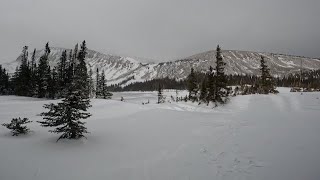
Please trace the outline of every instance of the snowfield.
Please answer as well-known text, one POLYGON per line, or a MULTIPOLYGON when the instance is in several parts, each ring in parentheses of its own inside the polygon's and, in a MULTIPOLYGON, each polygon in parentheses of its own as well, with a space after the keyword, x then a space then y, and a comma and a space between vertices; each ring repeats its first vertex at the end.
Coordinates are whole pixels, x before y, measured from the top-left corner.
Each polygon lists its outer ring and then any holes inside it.
MULTIPOLYGON (((279 95, 257 95, 239 96, 232 98, 229 104, 214 109, 187 102, 156 104, 156 92, 131 92, 115 93, 113 100, 93 99, 90 112, 94 115, 86 121, 88 129, 87 139, 75 140, 62 140, 56 143, 58 135, 47 132, 51 129, 40 127, 36 121, 42 118, 36 115, 44 111, 43 104, 57 101, 11 96, 0 96, 0 124, 8 122, 14 117, 26 117, 33 121, 29 126, 33 133, 23 136, 13 137, 5 127, 0 126, 0 180, 127 180, 234 180, 320 180, 320 93, 290 93, 288 88, 279 88, 279 95), (120 101, 121 96, 125 98, 125 102, 120 101), (141 105, 149 100, 150 104, 141 105)), ((167 100, 176 95, 175 91, 166 91, 167 100)), ((187 92, 179 92, 179 96, 184 96, 187 92)))

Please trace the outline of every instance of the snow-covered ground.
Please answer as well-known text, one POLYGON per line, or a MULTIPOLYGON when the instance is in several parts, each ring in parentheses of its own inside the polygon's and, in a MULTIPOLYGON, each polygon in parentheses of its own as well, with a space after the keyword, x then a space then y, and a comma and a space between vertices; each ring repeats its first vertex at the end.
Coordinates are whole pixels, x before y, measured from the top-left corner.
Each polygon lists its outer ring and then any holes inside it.
MULTIPOLYGON (((27 117, 34 121, 29 127, 34 131, 29 135, 17 137, 12 137, 7 129, 0 127, 0 180, 102 180, 121 180, 125 179, 136 180, 203 180, 224 179, 228 180, 239 179, 266 180, 320 180, 320 93, 289 93, 289 89, 281 88, 279 95, 251 95, 234 97, 229 104, 213 109, 186 102, 156 104, 156 92, 133 92, 115 93, 113 100, 92 100, 93 107, 89 110, 94 114, 87 122, 88 129, 91 133, 86 135, 88 139, 75 141, 65 140, 55 143, 59 135, 48 133, 49 128, 42 128, 35 121, 42 119, 37 114, 43 111, 42 105, 54 101, 12 96, 0 96, 0 123, 8 122, 14 117, 27 117), (120 101, 121 96, 125 98, 125 102, 120 101), (149 100, 151 104, 141 105, 149 100)), ((171 99, 170 95, 175 96, 175 91, 167 91, 167 100, 171 99)), ((186 92, 179 92, 179 96, 183 96, 186 92)))

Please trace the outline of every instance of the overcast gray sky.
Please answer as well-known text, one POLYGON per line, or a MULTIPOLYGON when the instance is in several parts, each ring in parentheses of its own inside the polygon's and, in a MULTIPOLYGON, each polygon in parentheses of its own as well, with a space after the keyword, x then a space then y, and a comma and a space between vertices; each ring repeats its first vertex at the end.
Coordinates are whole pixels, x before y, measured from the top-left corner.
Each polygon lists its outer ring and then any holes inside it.
POLYGON ((10 61, 16 58, 23 46, 27 45, 31 48, 42 48, 48 40, 52 46, 71 48, 76 43, 86 39, 89 48, 105 53, 151 58, 157 60, 171 60, 214 49, 218 43, 225 49, 277 52, 315 57, 320 57, 320 0, 0 0, 0 61, 10 61))

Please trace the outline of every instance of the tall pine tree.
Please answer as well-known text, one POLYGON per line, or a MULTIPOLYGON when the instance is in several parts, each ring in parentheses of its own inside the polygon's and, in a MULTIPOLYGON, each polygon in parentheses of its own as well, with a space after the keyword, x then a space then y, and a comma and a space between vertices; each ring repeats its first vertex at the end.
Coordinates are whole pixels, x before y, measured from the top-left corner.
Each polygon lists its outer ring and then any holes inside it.
POLYGON ((57 93, 61 91, 59 88, 58 75, 56 69, 57 68, 54 68, 50 71, 49 72, 51 73, 49 78, 48 81, 48 97, 52 99, 55 99, 57 97, 57 93))
POLYGON ((67 64, 66 71, 66 78, 65 83, 68 87, 68 84, 70 84, 73 78, 73 69, 74 65, 73 56, 73 52, 74 51, 70 50, 68 60, 66 64, 67 64))
POLYGON ((107 85, 106 83, 105 74, 103 70, 100 76, 99 86, 100 90, 100 97, 104 99, 111 99, 113 95, 112 93, 108 91, 107 85))
POLYGON ((0 94, 6 95, 11 93, 10 92, 11 90, 9 88, 9 76, 5 68, 2 68, 1 64, 0 67, 0 94))
POLYGON ((62 138, 77 139, 83 137, 85 133, 88 133, 84 123, 80 120, 90 118, 91 114, 87 112, 88 108, 91 107, 88 93, 87 89, 88 85, 88 77, 86 65, 84 60, 87 52, 86 43, 85 41, 82 42, 78 57, 79 64, 76 66, 74 75, 68 88, 68 92, 65 99, 61 103, 55 104, 48 104, 44 106, 46 108, 50 110, 47 112, 41 113, 45 121, 38 121, 42 126, 47 127, 58 127, 55 129, 49 131, 55 133, 62 133, 58 140, 62 138))
POLYGON ((96 88, 95 92, 96 94, 96 98, 99 98, 101 94, 101 86, 100 81, 99 70, 97 67, 96 72, 96 81, 95 85, 96 83, 96 88))
POLYGON ((37 96, 37 81, 38 83, 37 76, 37 71, 36 56, 35 58, 36 54, 36 49, 34 49, 33 53, 32 53, 30 69, 31 74, 30 83, 30 96, 37 96))
POLYGON ((78 64, 76 66, 74 75, 74 79, 79 82, 77 84, 79 85, 78 90, 82 93, 84 97, 89 98, 89 94, 88 89, 89 84, 88 80, 89 78, 86 64, 85 59, 87 52, 86 42, 84 40, 81 45, 77 60, 78 60, 78 64))
POLYGON ((198 88, 197 79, 193 68, 191 68, 191 72, 187 79, 187 85, 189 93, 189 99, 193 102, 197 101, 198 99, 198 88))
POLYGON ((91 66, 89 70, 89 71, 88 88, 89 97, 92 98, 94 97, 95 93, 93 78, 92 79, 93 73, 91 66))
POLYGON ((207 102, 208 91, 207 86, 207 78, 205 77, 202 82, 201 85, 200 94, 199 99, 200 103, 203 102, 207 102))
POLYGON ((66 93, 67 87, 66 89, 67 83, 67 72, 68 68, 67 63, 67 52, 66 50, 62 52, 61 56, 57 65, 57 79, 58 85, 57 89, 59 90, 58 97, 64 97, 66 93))
POLYGON ((273 78, 270 74, 270 70, 266 64, 265 60, 263 56, 261 56, 260 65, 261 76, 260 85, 258 92, 258 93, 262 94, 277 93, 279 92, 275 89, 273 78))
POLYGON ((212 66, 210 66, 209 69, 209 71, 207 75, 207 92, 208 90, 206 100, 207 104, 211 103, 209 102, 216 103, 215 94, 216 87, 215 80, 214 71, 212 66))
POLYGON ((36 56, 35 58, 36 53, 36 49, 35 48, 32 54, 31 61, 31 70, 32 72, 36 71, 36 56))
POLYGON ((45 51, 43 55, 40 57, 38 69, 37 75, 38 75, 37 79, 38 81, 37 86, 38 90, 38 94, 37 92, 39 98, 47 97, 48 93, 47 94, 48 84, 48 80, 51 75, 49 70, 50 70, 48 61, 48 57, 51 51, 49 45, 49 43, 47 43, 45 47, 45 51))
POLYGON ((215 98, 216 102, 218 102, 222 104, 226 103, 228 101, 228 97, 230 93, 230 88, 227 87, 227 79, 224 71, 226 63, 223 60, 223 58, 221 54, 221 50, 218 44, 216 51, 216 66, 215 71, 216 69, 215 86, 215 98))
POLYGON ((29 67, 28 58, 28 46, 24 46, 20 57, 21 59, 21 63, 19 68, 18 69, 17 77, 16 78, 15 90, 15 94, 18 95, 23 96, 27 96, 31 95, 30 90, 31 72, 29 67))

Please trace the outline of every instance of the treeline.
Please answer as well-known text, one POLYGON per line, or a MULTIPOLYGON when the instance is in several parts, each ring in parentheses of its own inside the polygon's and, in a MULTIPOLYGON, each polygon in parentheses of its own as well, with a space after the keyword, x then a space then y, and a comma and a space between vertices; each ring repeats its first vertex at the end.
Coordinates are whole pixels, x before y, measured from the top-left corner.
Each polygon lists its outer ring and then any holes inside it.
MULTIPOLYGON (((37 49, 32 50, 31 58, 29 58, 28 46, 23 47, 22 52, 19 58, 21 63, 11 77, 6 70, 0 66, 0 94, 5 95, 14 95, 35 97, 42 98, 48 98, 52 99, 65 97, 67 87, 70 83, 79 62, 79 58, 82 54, 81 47, 79 51, 78 44, 76 44, 73 50, 63 51, 60 57, 59 61, 55 67, 50 67, 48 57, 51 51, 48 42, 45 46, 45 50, 37 63, 35 57, 37 49)), ((93 74, 92 69, 89 69, 89 73, 87 81, 89 85, 87 90, 91 99, 93 97, 109 99, 113 96, 110 91, 157 91, 160 83, 162 88, 167 89, 176 89, 180 90, 184 89, 188 89, 188 79, 180 80, 170 79, 169 77, 131 83, 125 86, 120 86, 135 78, 133 76, 122 82, 120 84, 107 86, 104 72, 99 72, 99 69, 96 69, 96 80, 91 79, 93 74)), ((292 74, 282 77, 272 78, 275 86, 286 87, 300 87, 307 91, 320 89, 320 70, 313 70, 311 71, 304 71, 300 76, 300 73, 292 74)), ((225 81, 227 86, 252 86, 255 88, 251 91, 255 92, 261 80, 261 75, 224 75, 225 81)), ((208 67, 208 72, 204 73, 197 72, 192 70, 192 73, 194 77, 194 83, 200 88, 202 87, 203 81, 209 81, 208 74, 217 72, 216 67, 215 69, 208 67)), ((85 46, 85 40, 84 43, 80 46, 85 46)))
MULTIPOLYGON (((111 91, 158 91, 158 85, 161 84, 164 89, 170 89, 187 90, 187 79, 179 80, 171 79, 168 77, 165 78, 162 78, 144 81, 145 82, 135 82, 130 84, 123 87, 119 85, 112 85, 108 87, 111 91)), ((301 87, 307 89, 315 89, 320 90, 320 68, 319 70, 305 71, 302 74, 302 78, 300 78, 300 73, 292 74, 282 77, 273 78, 274 83, 278 87, 301 87)), ((258 84, 260 79, 260 75, 226 75, 227 83, 228 86, 243 86, 248 85, 252 86, 258 84)), ((196 82, 199 86, 202 81, 206 76, 206 73, 194 72, 196 77, 196 82)), ((131 78, 134 79, 134 77, 131 78)))
POLYGON ((163 89, 175 89, 182 90, 186 89, 186 80, 182 80, 178 81, 174 79, 171 79, 167 77, 165 78, 161 78, 157 79, 147 80, 143 82, 135 82, 123 87, 120 85, 111 85, 107 88, 111 91, 154 91, 158 90, 159 86, 160 83, 163 89))
POLYGON ((69 52, 63 51, 56 67, 51 68, 49 65, 49 61, 48 57, 51 51, 48 42, 45 46, 44 52, 41 56, 37 64, 35 57, 36 53, 36 49, 35 48, 32 54, 30 60, 29 59, 28 46, 24 46, 20 58, 21 64, 17 67, 13 75, 9 80, 9 85, 5 91, 5 94, 9 94, 21 96, 25 96, 43 98, 49 98, 53 99, 58 98, 65 97, 67 87, 71 82, 75 74, 77 67, 80 63, 79 59, 82 58, 83 54, 86 53, 86 45, 84 40, 81 46, 80 52, 78 49, 78 43, 75 47, 74 50, 69 52))
POLYGON ((1 64, 0 67, 0 94, 10 94, 11 90, 10 89, 10 80, 9 82, 10 77, 7 71, 5 70, 7 69, 2 68, 1 64))
MULTIPOLYGON (((143 82, 134 82, 122 87, 120 84, 122 84, 122 83, 114 85, 114 84, 108 86, 109 90, 114 92, 121 91, 157 91, 158 89, 158 85, 161 84, 164 89, 169 89, 186 90, 187 88, 187 79, 180 80, 172 79, 168 77, 164 77, 166 78, 156 78, 158 79, 147 80, 143 82)), ((254 75, 226 75, 227 83, 228 86, 233 86, 245 84, 254 84, 258 81, 259 77, 254 75)), ((196 79, 197 84, 201 84, 202 80, 206 77, 206 73, 203 73, 194 71, 196 79)))
MULTIPOLYGON (((87 52, 86 42, 84 40, 79 48, 77 43, 74 48, 74 49, 67 52, 67 50, 63 51, 60 57, 59 61, 55 67, 50 67, 48 57, 51 51, 48 43, 46 44, 44 53, 40 58, 38 64, 35 58, 36 52, 35 48, 32 54, 29 59, 28 46, 24 46, 20 56, 21 64, 16 69, 12 77, 0 66, 0 94, 9 95, 28 96, 30 97, 47 98, 53 99, 66 97, 68 87, 72 81, 77 71, 79 71, 79 66, 82 62, 86 66, 84 59, 87 52)), ((85 78, 88 85, 86 91, 90 98, 95 97, 109 99, 112 97, 112 93, 108 91, 104 74, 104 72, 99 73, 98 69, 96 83, 92 78, 93 73, 91 68, 86 74, 89 74, 85 78)))
POLYGON ((299 87, 303 88, 307 90, 312 90, 312 89, 320 91, 320 69, 317 70, 305 71, 304 71, 301 73, 291 74, 282 78, 277 78, 277 86, 286 87, 299 87))
POLYGON ((189 92, 189 97, 187 98, 193 102, 205 103, 208 105, 212 102, 216 107, 218 103, 223 104, 228 102, 231 91, 231 88, 227 86, 228 80, 226 75, 224 71, 226 63, 223 60, 220 48, 218 44, 216 51, 216 64, 215 68, 210 66, 208 71, 202 79, 201 77, 201 84, 199 84, 199 78, 194 71, 193 67, 190 74, 187 79, 187 88, 189 92))
POLYGON ((247 94, 260 94, 279 93, 275 88, 275 83, 273 78, 270 73, 270 70, 266 64, 263 56, 261 56, 260 67, 261 75, 258 80, 252 81, 255 79, 249 78, 245 80, 251 80, 251 81, 252 85, 245 85, 235 88, 233 92, 231 86, 228 86, 231 82, 224 73, 224 68, 226 64, 223 60, 219 46, 218 45, 216 52, 216 66, 214 70, 210 65, 208 72, 201 78, 201 82, 199 82, 199 78, 192 68, 191 72, 187 79, 187 88, 189 92, 189 97, 187 98, 193 102, 206 103, 206 104, 213 103, 217 106, 217 104, 224 104, 229 100, 229 96, 233 95, 234 96, 240 94, 244 95, 247 94), (245 93, 242 92, 246 89, 245 93))

